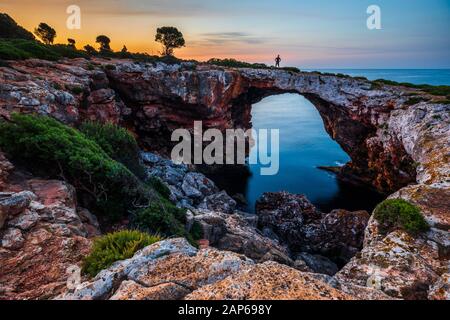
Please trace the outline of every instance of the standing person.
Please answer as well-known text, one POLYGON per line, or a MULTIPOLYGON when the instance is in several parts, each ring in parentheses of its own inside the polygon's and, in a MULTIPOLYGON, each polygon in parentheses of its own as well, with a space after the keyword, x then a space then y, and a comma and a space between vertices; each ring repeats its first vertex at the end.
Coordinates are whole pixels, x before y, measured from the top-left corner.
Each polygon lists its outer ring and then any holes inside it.
POLYGON ((281 59, 280 55, 278 55, 275 60, 276 65, 275 65, 278 69, 280 66, 281 59))

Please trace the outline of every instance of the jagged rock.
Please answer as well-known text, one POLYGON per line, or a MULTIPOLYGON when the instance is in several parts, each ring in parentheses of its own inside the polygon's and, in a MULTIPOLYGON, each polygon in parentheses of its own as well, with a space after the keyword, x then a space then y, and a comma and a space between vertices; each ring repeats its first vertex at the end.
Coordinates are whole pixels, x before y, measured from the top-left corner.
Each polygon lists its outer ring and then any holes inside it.
POLYGON ((272 261, 265 263, 256 265, 250 269, 231 276, 213 284, 202 287, 187 296, 185 300, 292 300, 343 300, 352 299, 351 296, 337 290, 323 282, 307 274, 272 261))
POLYGON ((337 273, 339 269, 337 265, 327 258, 319 255, 314 255, 306 253, 301 253, 297 256, 297 260, 295 261, 296 265, 300 264, 299 260, 304 261, 307 267, 314 272, 322 274, 333 275, 337 273))
POLYGON ((215 211, 218 211, 231 214, 235 209, 237 204, 235 200, 228 195, 228 194, 224 191, 205 197, 198 207, 200 209, 215 211))
POLYGON ((340 282, 351 283, 362 286, 371 287, 380 290, 393 297, 407 299, 426 299, 429 286, 437 281, 439 276, 437 272, 441 267, 438 258, 438 247, 428 243, 422 239, 412 237, 404 232, 397 230, 389 234, 380 241, 375 241, 368 245, 341 270, 339 272, 336 277, 340 282))
POLYGON ((446 273, 441 276, 439 280, 435 282, 433 286, 430 289, 428 294, 428 298, 431 300, 450 300, 450 274, 446 273))
POLYGON ((161 157, 160 157, 155 154, 148 152, 141 152, 140 157, 141 155, 141 158, 145 164, 149 164, 153 166, 154 165, 161 161, 161 157))
POLYGON ((431 227, 429 231, 416 236, 410 235, 400 230, 395 230, 387 234, 380 232, 377 220, 372 216, 365 232, 364 249, 352 259, 336 276, 342 282, 351 283, 363 286, 376 288, 395 298, 410 299, 424 299, 437 297, 448 295, 449 290, 448 286, 440 286, 441 280, 440 276, 450 271, 448 242, 450 238, 449 227, 450 206, 448 205, 450 189, 440 186, 415 186, 406 187, 393 194, 391 198, 399 197, 411 202, 421 210, 431 227), (441 291, 433 289, 439 287, 441 291))
POLYGON ((182 189, 185 195, 190 198, 197 200, 202 199, 207 196, 211 195, 219 191, 213 182, 201 173, 190 172, 185 175, 182 185, 182 189))
POLYGON ((28 207, 30 203, 35 197, 34 193, 27 191, 15 193, 11 192, 0 192, 0 229, 3 227, 4 223, 8 217, 8 216, 12 217, 17 215, 22 212, 28 207))
POLYGON ((312 252, 317 252, 330 258, 339 263, 344 263, 351 259, 362 247, 364 236, 364 232, 369 220, 369 214, 365 211, 358 211, 352 212, 345 210, 333 210, 332 212, 323 216, 323 218, 303 227, 303 231, 305 236, 304 242, 301 246, 303 249, 312 252))
POLYGON ((224 213, 207 211, 205 212, 200 211, 194 216, 194 220, 198 222, 202 226, 204 238, 209 241, 210 245, 219 249, 231 251, 242 254, 252 259, 259 261, 263 261, 272 260, 287 264, 292 266, 293 262, 290 258, 288 250, 277 242, 265 237, 253 226, 248 223, 245 217, 238 214, 229 215, 224 213))
MULTIPOLYGON (((9 174, 14 168, 14 167, 10 161, 6 158, 4 154, 0 151, 0 192, 4 191, 5 187, 9 174)), ((1 227, 1 222, 0 223, 0 229, 1 227)), ((1 221, 1 217, 0 220, 1 221)))
POLYGON ((1 245, 2 243, 2 247, 7 249, 14 250, 20 249, 23 245, 25 241, 25 240, 22 233, 19 229, 15 228, 10 228, 5 231, 3 235, 1 245))
POLYGON ((189 256, 178 253, 174 253, 170 255, 163 257, 135 268, 128 274, 128 278, 148 287, 152 287, 164 283, 174 282, 192 291, 198 288, 221 280, 232 274, 241 272, 255 263, 253 261, 241 255, 225 251, 220 251, 213 249, 205 249, 197 252, 196 256, 189 256))
POLYGON ((256 208, 259 219, 258 225, 266 236, 277 239, 288 245, 293 252, 304 252, 318 253, 340 263, 345 263, 362 247, 365 229, 370 215, 364 211, 351 212, 344 210, 335 210, 328 214, 320 213, 303 195, 295 195, 284 192, 278 193, 266 193, 257 201, 256 208))
POLYGON ((120 121, 121 112, 125 107, 124 105, 116 95, 114 90, 107 88, 103 88, 91 92, 87 100, 88 104, 86 114, 87 119, 91 121, 95 121, 105 123, 111 122, 116 124, 120 121))
MULTIPOLYGON (((97 224, 86 221, 86 211, 83 220, 76 209, 75 193, 72 187, 61 181, 35 180, 22 181, 19 185, 9 185, 8 187, 14 190, 26 188, 27 190, 10 194, 2 206, 3 210, 7 209, 6 229, 1 231, 0 266, 0 299, 44 299, 53 297, 66 290, 70 275, 65 271, 70 267, 80 264, 83 257, 87 255, 91 246, 91 240, 87 238, 90 229, 94 234, 99 234, 97 224)), ((91 216, 90 221, 96 221, 91 216)))
POLYGON ((80 284, 70 291, 58 297, 58 299, 101 299, 124 300, 132 299, 139 300, 199 299, 351 299, 352 297, 336 289, 319 279, 275 262, 266 262, 262 264, 256 264, 251 260, 239 254, 209 248, 198 251, 187 243, 185 239, 172 239, 161 241, 143 249, 130 259, 117 262, 109 268, 99 273, 94 279, 80 284))
MULTIPOLYGON (((154 244, 143 249, 138 252, 130 259, 122 261, 118 261, 109 268, 102 271, 92 280, 81 284, 74 289, 67 292, 57 297, 57 299, 70 300, 80 300, 105 299, 113 296, 115 289, 119 287, 120 283, 128 277, 134 270, 145 266, 146 264, 174 253, 186 256, 195 256, 198 250, 193 247, 184 239, 175 239, 165 240, 154 244)), ((138 277, 138 274, 133 275, 138 277)))

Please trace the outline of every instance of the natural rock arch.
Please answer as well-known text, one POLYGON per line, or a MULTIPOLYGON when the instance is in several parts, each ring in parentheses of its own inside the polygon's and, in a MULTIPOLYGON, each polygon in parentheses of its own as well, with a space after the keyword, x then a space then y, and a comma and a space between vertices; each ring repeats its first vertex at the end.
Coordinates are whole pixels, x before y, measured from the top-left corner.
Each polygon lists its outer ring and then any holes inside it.
POLYGON ((364 79, 304 72, 292 73, 283 70, 227 69, 213 68, 209 66, 199 66, 193 71, 182 65, 169 68, 158 65, 152 67, 127 63, 116 66, 116 70, 107 71, 110 84, 133 111, 132 115, 124 119, 136 131, 144 145, 168 153, 170 145, 160 141, 168 141, 172 130, 181 127, 191 128, 194 120, 202 120, 205 128, 250 128, 251 105, 267 96, 282 93, 299 93, 312 102, 321 115, 327 131, 351 157, 352 161, 343 168, 343 175, 371 184, 380 191, 387 193, 393 192, 410 183, 417 182, 432 183, 446 181, 450 168, 440 147, 449 148, 449 133, 445 129, 445 121, 436 121, 432 131, 428 128, 433 119, 448 119, 448 106, 423 102, 416 105, 406 105, 413 90, 401 87, 375 85, 364 79), (442 141, 443 143, 429 144, 429 140, 442 141))

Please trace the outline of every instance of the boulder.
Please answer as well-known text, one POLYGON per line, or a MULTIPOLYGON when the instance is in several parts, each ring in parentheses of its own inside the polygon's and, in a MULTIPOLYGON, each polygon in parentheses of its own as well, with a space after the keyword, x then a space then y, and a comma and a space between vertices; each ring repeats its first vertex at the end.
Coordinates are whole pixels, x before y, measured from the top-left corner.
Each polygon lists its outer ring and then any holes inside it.
POLYGON ((365 229, 369 219, 369 214, 364 211, 351 212, 344 210, 335 210, 327 214, 322 213, 314 207, 304 195, 295 195, 284 192, 277 193, 265 193, 257 202, 256 207, 258 218, 258 225, 265 235, 274 239, 278 239, 285 244, 294 252, 306 252, 319 254, 329 258, 339 264, 343 264, 356 254, 362 247, 365 229))
POLYGON ((228 195, 225 191, 224 191, 205 197, 198 207, 200 209, 215 211, 218 211, 226 213, 231 214, 233 213, 235 209, 237 204, 235 200, 228 195))
POLYGON ((18 193, 10 192, 0 192, 0 230, 4 223, 8 217, 12 217, 17 215, 24 211, 30 204, 32 200, 36 197, 32 192, 28 191, 21 192, 16 192, 18 193))
POLYGON ((219 191, 213 182, 205 176, 203 174, 194 172, 190 172, 186 174, 182 183, 182 190, 186 196, 195 200, 200 200, 207 196, 213 195, 219 191))
POLYGON ((249 223, 245 216, 238 214, 228 214, 220 212, 204 211, 195 211, 194 221, 197 221, 202 227, 204 239, 208 240, 210 245, 221 250, 231 251, 242 254, 257 261, 263 261, 272 260, 287 264, 292 266, 293 262, 289 255, 289 251, 277 242, 262 235, 261 232, 249 223))

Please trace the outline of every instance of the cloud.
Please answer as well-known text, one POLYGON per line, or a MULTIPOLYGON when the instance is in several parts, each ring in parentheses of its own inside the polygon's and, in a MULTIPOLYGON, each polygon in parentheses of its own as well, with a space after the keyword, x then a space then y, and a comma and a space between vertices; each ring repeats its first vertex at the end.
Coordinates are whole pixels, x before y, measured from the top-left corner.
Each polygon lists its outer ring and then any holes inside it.
POLYGON ((255 36, 251 34, 243 32, 216 32, 212 33, 204 33, 200 34, 200 42, 207 43, 215 44, 216 45, 220 45, 230 43, 234 43, 257 44, 261 44, 270 41, 270 38, 266 37, 255 36))

